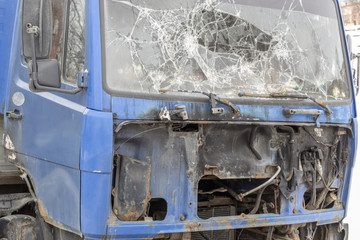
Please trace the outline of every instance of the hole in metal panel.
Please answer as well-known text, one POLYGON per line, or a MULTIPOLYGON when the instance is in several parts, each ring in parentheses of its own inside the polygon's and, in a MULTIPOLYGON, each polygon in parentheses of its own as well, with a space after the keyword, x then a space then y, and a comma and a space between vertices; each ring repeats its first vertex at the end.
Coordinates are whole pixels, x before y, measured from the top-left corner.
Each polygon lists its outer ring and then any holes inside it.
POLYGON ((152 220, 156 221, 160 221, 165 219, 167 214, 167 201, 161 198, 154 198, 150 200, 147 215, 148 217, 152 218, 152 220))

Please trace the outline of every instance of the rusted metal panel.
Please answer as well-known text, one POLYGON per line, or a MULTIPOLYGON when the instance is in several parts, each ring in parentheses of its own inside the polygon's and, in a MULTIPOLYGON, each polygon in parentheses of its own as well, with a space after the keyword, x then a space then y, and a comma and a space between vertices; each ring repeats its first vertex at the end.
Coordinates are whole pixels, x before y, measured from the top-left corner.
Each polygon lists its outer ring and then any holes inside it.
MULTIPOLYGON (((294 225, 300 225, 305 222, 315 223, 319 226, 338 222, 344 218, 344 210, 329 211, 323 210, 322 211, 310 212, 300 214, 286 215, 276 215, 272 214, 253 216, 248 216, 244 214, 239 216, 216 218, 205 220, 197 220, 181 222, 172 221, 156 222, 158 223, 145 222, 137 223, 136 227, 138 236, 142 236, 148 238, 155 237, 156 233, 161 231, 163 234, 174 233, 208 231, 239 229, 244 229, 264 227, 294 225)), ((113 221, 109 222, 108 235, 109 238, 124 239, 128 239, 127 236, 134 230, 134 226, 132 224, 122 223, 116 219, 113 221)))
MULTIPOLYGON (((134 124, 126 123, 115 129, 115 154, 134 160, 126 160, 133 164, 137 161, 145 166, 138 171, 142 173, 142 185, 145 186, 146 164, 151 170, 149 177, 149 192, 152 198, 163 198, 167 204, 167 214, 162 223, 149 217, 149 210, 141 216, 143 208, 137 209, 137 229, 141 226, 147 226, 148 230, 140 231, 147 237, 161 229, 166 233, 227 230, 241 228, 266 227, 301 223, 305 221, 319 222, 321 224, 327 223, 329 216, 333 217, 330 222, 341 222, 341 214, 331 215, 335 211, 341 212, 342 208, 336 205, 327 211, 317 209, 313 211, 303 206, 308 200, 303 196, 312 187, 303 179, 304 163, 297 158, 312 149, 318 149, 320 161, 316 162, 322 176, 327 176, 330 171, 328 162, 334 162, 331 158, 336 151, 340 152, 337 139, 350 137, 337 134, 341 128, 337 126, 324 126, 317 128, 306 126, 263 125, 245 124, 212 123, 144 122, 139 121, 134 124), (216 214, 208 219, 201 217, 201 213, 231 206, 237 210, 226 214, 216 214), (244 194, 243 198, 237 199, 232 196, 244 194)), ((117 216, 112 215, 108 222, 110 230, 125 231, 131 224, 117 216)), ((141 206, 148 190, 143 188, 141 198, 134 203, 141 206)), ((317 179, 319 190, 324 188, 321 181, 317 179)), ((341 186, 332 184, 333 189, 341 186)), ((340 141, 344 146, 348 145, 344 141, 340 141)), ((344 159, 343 153, 338 159, 344 159)), ((111 237, 115 232, 108 232, 111 237)), ((117 178, 116 184, 122 182, 117 178)), ((346 162, 337 161, 340 165, 346 162)), ((330 180, 324 180, 330 184, 330 180)), ((319 194, 318 199, 322 199, 319 194)))
POLYGON ((117 165, 116 180, 114 202, 114 211, 120 220, 125 221, 135 221, 139 219, 145 212, 149 202, 150 198, 150 190, 149 192, 150 181, 151 165, 147 163, 138 160, 123 156, 117 156, 117 165))
POLYGON ((38 200, 37 203, 40 214, 46 222, 60 229, 65 230, 67 229, 63 226, 63 224, 59 222, 54 220, 53 218, 48 215, 48 211, 45 209, 43 204, 41 200, 38 200))

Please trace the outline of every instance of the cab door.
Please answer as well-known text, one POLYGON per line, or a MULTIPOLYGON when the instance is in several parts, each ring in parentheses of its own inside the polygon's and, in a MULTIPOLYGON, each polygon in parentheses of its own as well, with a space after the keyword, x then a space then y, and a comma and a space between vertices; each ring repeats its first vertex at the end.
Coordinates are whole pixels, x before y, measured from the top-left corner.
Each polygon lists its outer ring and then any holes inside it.
MULTIPOLYGON (((39 24, 40 28, 48 24, 51 26, 51 32, 40 33, 39 40, 45 33, 50 39, 49 54, 40 53, 37 49, 37 57, 44 59, 56 59, 61 65, 61 89, 72 89, 77 88, 77 77, 79 72, 83 71, 85 62, 85 0, 24 0, 18 7, 14 34, 15 38, 12 45, 13 62, 9 71, 11 72, 8 102, 6 106, 5 131, 4 139, 6 144, 11 147, 7 149, 8 160, 20 167, 30 178, 36 195, 40 213, 46 221, 56 226, 76 232, 80 232, 80 179, 79 162, 83 114, 86 108, 87 98, 86 88, 75 94, 71 94, 48 91, 32 91, 29 87, 29 64, 30 60, 26 46, 28 45, 24 22, 22 18, 30 10, 26 8, 30 2, 40 8, 48 8, 48 10, 41 12, 40 16, 32 16, 35 20, 31 25, 39 24)), ((41 42, 37 39, 36 47, 40 47, 40 51, 46 47, 39 45, 48 43, 45 40, 41 42)))

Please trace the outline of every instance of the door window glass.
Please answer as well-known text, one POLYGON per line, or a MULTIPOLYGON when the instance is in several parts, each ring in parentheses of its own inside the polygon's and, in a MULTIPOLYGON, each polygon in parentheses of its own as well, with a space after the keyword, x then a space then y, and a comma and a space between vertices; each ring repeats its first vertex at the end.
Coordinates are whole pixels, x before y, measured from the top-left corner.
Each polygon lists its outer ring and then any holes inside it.
POLYGON ((76 85, 77 83, 77 74, 82 71, 84 67, 85 51, 85 0, 52 0, 53 16, 53 33, 52 46, 50 58, 56 59, 61 63, 62 71, 62 81, 76 85))

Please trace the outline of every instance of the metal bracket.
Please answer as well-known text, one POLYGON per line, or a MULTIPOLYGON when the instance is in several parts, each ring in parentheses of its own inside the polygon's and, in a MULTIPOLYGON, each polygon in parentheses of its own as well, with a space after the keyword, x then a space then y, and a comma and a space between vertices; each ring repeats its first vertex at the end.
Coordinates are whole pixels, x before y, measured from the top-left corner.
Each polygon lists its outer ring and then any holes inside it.
POLYGON ((34 26, 30 23, 27 23, 26 26, 26 32, 29 34, 34 34, 35 37, 38 37, 40 32, 40 30, 38 26, 34 26))
POLYGON ((205 165, 204 171, 204 175, 213 175, 215 174, 215 170, 218 169, 218 166, 213 166, 205 165))
POLYGON ((184 120, 184 121, 188 120, 188 116, 186 108, 186 106, 182 105, 178 105, 180 106, 176 106, 176 110, 174 110, 170 111, 171 116, 172 115, 176 115, 184 120))
POLYGON ((18 120, 22 119, 22 113, 21 113, 17 110, 13 110, 15 111, 7 111, 6 113, 6 117, 9 119, 18 119, 18 120))
POLYGON ((166 105, 163 109, 162 107, 161 110, 159 114, 160 120, 165 121, 171 121, 170 113, 167 108, 166 105))
POLYGON ((324 112, 323 110, 309 109, 284 109, 283 112, 284 116, 288 118, 294 115, 312 115, 313 118, 315 122, 317 127, 320 128, 320 125, 319 118, 324 112))
POLYGON ((216 107, 216 102, 217 102, 215 98, 215 95, 214 94, 210 94, 210 101, 212 114, 216 115, 221 114, 224 112, 224 108, 218 107, 216 107))
POLYGON ((85 88, 89 87, 88 86, 89 78, 89 73, 87 69, 86 69, 83 71, 78 73, 78 87, 85 88))
POLYGON ((162 121, 171 121, 171 115, 175 115, 181 118, 182 118, 183 121, 189 120, 186 108, 186 106, 182 105, 180 105, 175 107, 177 108, 174 110, 169 111, 167 108, 168 107, 161 108, 161 112, 160 112, 159 116, 162 121))

